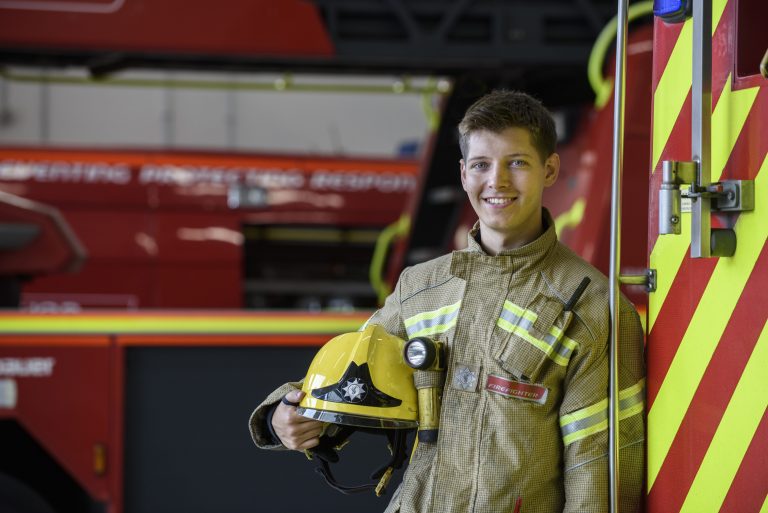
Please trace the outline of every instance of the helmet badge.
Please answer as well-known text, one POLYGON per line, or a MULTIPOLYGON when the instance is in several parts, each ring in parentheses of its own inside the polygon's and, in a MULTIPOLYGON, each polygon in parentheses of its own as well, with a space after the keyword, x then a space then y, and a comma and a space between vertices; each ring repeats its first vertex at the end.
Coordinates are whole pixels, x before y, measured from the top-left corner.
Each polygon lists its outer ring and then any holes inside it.
POLYGON ((353 403, 358 403, 364 400, 367 393, 366 385, 357 378, 353 380, 347 380, 345 386, 341 387, 344 392, 343 399, 348 402, 353 403))
POLYGON ((399 399, 388 395, 377 388, 373 382, 367 362, 358 366, 353 360, 338 383, 312 390, 311 395, 315 398, 337 403, 348 403, 365 406, 386 407, 397 407, 403 402, 399 399))

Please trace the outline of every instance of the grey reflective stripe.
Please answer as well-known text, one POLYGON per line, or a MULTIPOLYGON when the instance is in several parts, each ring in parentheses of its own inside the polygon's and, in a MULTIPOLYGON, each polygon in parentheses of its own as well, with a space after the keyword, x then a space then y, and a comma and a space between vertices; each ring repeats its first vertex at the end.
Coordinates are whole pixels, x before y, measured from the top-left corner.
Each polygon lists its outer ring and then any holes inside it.
MULTIPOLYGON (((608 429, 608 400, 604 399, 599 402, 561 417, 560 423, 563 440, 566 446, 576 441, 608 429)), ((644 411, 645 377, 633 385, 619 392, 619 419, 622 420, 640 414, 644 411)))
POLYGON ((574 421, 564 426, 561 426, 562 436, 564 438, 573 433, 589 428, 593 426, 597 426, 601 423, 606 422, 607 418, 607 409, 601 409, 601 410, 589 416, 579 420, 574 421))
POLYGON ((628 410, 633 406, 644 402, 644 389, 641 389, 636 393, 619 401, 619 407, 620 411, 624 411, 628 410))
MULTIPOLYGON (((510 310, 506 306, 502 310, 500 318, 512 325, 520 328, 531 335, 534 322, 517 314, 510 310)), ((544 335, 542 341, 550 347, 553 351, 561 356, 565 361, 569 360, 573 350, 562 343, 562 338, 558 338, 550 332, 544 335)), ((499 326, 508 331, 503 324, 499 326)))
POLYGON ((453 327, 460 310, 457 307, 456 309, 443 315, 439 315, 433 318, 428 318, 422 319, 415 323, 406 327, 409 337, 440 333, 444 332, 453 327))

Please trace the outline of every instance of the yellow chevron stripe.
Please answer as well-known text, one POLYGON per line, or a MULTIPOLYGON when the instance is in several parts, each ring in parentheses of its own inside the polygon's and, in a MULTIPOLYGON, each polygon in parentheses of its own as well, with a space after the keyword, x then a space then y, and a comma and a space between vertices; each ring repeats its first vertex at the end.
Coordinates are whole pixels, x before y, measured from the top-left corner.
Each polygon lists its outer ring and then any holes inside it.
POLYGON ((768 513, 768 495, 766 495, 766 497, 761 508, 759 513, 768 513))
POLYGON ((680 513, 693 513, 718 512, 726 496, 736 473, 768 405, 768 375, 765 371, 768 367, 768 322, 766 322, 753 352, 747 364, 688 493, 680 513))
POLYGON ((655 172, 662 152, 670 136, 675 123, 678 118, 691 86, 692 78, 692 19, 685 22, 654 93, 653 102, 652 166, 651 173, 655 172))
POLYGON ((653 327, 666 298, 669 293, 671 286, 688 251, 690 246, 691 214, 682 214, 681 219, 681 235, 661 235, 657 238, 649 258, 650 269, 657 269, 657 290, 649 294, 648 311, 648 333, 652 333, 653 327))
MULTIPOLYGON (((712 116, 711 171, 711 181, 718 181, 753 105, 759 90, 758 87, 732 92, 732 77, 730 75, 712 116)), ((652 330, 659 313, 668 294, 672 283, 687 252, 690 244, 690 214, 683 214, 681 218, 681 235, 663 235, 658 237, 650 256, 650 267, 657 270, 657 290, 649 296, 649 329, 652 330)))
POLYGON ((759 86, 733 92, 732 87, 732 75, 729 75, 715 109, 712 114, 711 127, 711 178, 713 182, 718 181, 749 114, 759 91, 759 86))
POLYGON ((754 266, 768 235, 768 223, 765 218, 768 210, 758 205, 766 205, 768 198, 768 158, 765 158, 755 182, 755 201, 758 211, 741 213, 735 226, 738 244, 736 254, 731 258, 720 258, 697 307, 648 416, 648 489, 652 487, 699 383, 730 317, 732 311, 754 266))
MULTIPOLYGON (((692 81, 692 20, 688 19, 685 23, 681 31, 654 93, 653 114, 652 161, 651 174, 655 171, 661 154, 667 142, 690 89, 692 81)), ((714 0, 712 7, 712 35, 714 33, 725 8, 727 0, 714 0)))
POLYGON ((220 316, 135 316, 92 316, 81 314, 70 316, 0 316, 0 334, 73 334, 129 333, 214 334, 306 334, 323 333, 336 334, 348 331, 357 331, 364 317, 359 316, 324 318, 314 319, 310 317, 278 317, 220 316))

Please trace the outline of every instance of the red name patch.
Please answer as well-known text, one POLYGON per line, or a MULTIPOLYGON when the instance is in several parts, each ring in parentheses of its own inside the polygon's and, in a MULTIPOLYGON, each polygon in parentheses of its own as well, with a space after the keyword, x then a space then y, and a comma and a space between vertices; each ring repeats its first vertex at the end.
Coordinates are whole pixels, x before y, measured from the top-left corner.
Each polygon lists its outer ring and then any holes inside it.
POLYGON ((486 390, 505 396, 535 402, 539 404, 545 404, 548 393, 548 389, 541 385, 520 382, 501 377, 496 375, 490 374, 486 384, 486 390))

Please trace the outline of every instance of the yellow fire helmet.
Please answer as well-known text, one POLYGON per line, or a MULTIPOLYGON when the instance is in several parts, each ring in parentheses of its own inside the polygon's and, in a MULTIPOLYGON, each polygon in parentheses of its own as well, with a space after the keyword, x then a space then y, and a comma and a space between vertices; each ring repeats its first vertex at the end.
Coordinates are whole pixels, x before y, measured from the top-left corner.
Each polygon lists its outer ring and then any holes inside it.
POLYGON ((307 456, 319 462, 317 470, 331 487, 345 494, 374 490, 377 496, 382 495, 394 470, 401 467, 406 459, 406 432, 418 426, 418 410, 417 395, 413 380, 413 369, 406 365, 402 357, 405 341, 388 333, 379 325, 368 325, 364 330, 335 337, 323 346, 312 361, 302 387, 305 395, 296 409, 300 415, 328 423, 318 446, 307 451, 307 456), (348 437, 357 430, 386 435, 391 451, 391 458, 370 476, 379 483, 345 487, 334 480, 329 464, 339 461, 337 452, 346 442, 348 437))
POLYGON ((413 380, 413 369, 405 363, 402 356, 405 341, 388 333, 380 325, 369 325, 362 331, 340 335, 327 342, 319 351, 311 363, 302 388, 305 394, 296 412, 306 417, 330 423, 369 428, 415 428, 418 424, 418 410, 417 395, 413 380))

